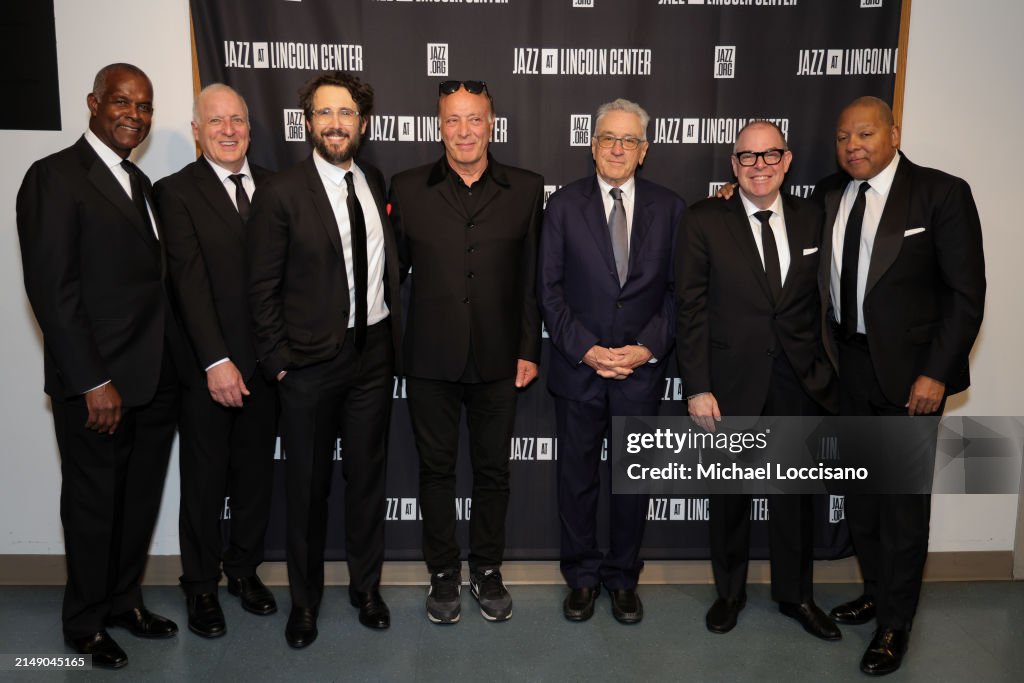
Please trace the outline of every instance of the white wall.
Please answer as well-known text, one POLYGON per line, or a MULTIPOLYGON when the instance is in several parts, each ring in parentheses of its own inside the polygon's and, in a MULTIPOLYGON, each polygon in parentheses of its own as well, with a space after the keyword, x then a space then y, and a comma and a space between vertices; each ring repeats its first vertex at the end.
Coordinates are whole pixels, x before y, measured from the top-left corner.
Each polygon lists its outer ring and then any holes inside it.
MULTIPOLYGON (((55 0, 63 132, 0 132, 0 147, 5 155, 0 171, 0 305, 4 358, 0 366, 0 426, 8 449, 0 455, 0 520, 0 554, 62 554, 63 544, 58 512, 59 464, 47 399, 42 391, 42 351, 38 332, 23 292, 14 213, 15 196, 25 170, 35 160, 74 142, 87 126, 85 98, 96 70, 109 62, 130 61, 145 70, 154 83, 156 111, 153 130, 136 160, 150 177, 156 180, 194 159, 189 126, 192 92, 187 0, 162 0, 128 12, 119 0, 55 0)), ((1016 68, 1024 63, 1024 51, 1015 32, 1024 22, 1024 7, 1013 0, 967 3, 951 0, 918 0, 913 4, 902 147, 915 162, 938 167, 968 179, 974 189, 984 228, 990 290, 983 333, 973 356, 974 387, 952 410, 971 415, 1024 415, 1024 398, 1017 389, 1024 383, 1024 370, 1018 358, 1024 339, 1017 295, 1024 231, 1013 229, 1021 221, 1011 204, 1019 197, 1009 187, 1024 149, 1011 117, 1024 110, 1024 96, 1016 68)), ((935 499, 932 526, 932 550, 1007 550, 1012 548, 1017 496, 943 496, 935 499)), ((169 472, 161 517, 152 549, 155 554, 175 554, 178 486, 176 457, 169 472)))

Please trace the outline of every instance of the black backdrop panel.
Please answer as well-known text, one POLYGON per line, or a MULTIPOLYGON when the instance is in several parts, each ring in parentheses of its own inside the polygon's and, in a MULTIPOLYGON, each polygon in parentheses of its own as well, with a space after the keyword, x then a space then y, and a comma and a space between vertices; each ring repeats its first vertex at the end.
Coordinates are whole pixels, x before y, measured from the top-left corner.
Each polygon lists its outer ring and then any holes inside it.
MULTIPOLYGON (((491 151, 499 160, 543 173, 549 192, 594 170, 588 146, 594 111, 600 103, 622 96, 639 102, 652 116, 647 133, 651 146, 642 175, 671 188, 692 203, 732 177, 728 158, 737 132, 749 119, 773 119, 783 128, 795 157, 784 190, 806 196, 817 179, 834 170, 833 123, 843 104, 860 95, 875 95, 891 102, 895 84, 900 8, 898 0, 678 1, 660 0, 509 0, 505 2, 439 2, 427 0, 193 0, 191 4, 201 83, 227 82, 248 100, 253 130, 252 160, 273 169, 285 168, 310 154, 296 91, 321 70, 351 69, 375 87, 376 100, 363 157, 388 175, 435 160, 442 154, 436 119, 437 82, 449 78, 486 80, 498 111, 491 151)), ((507 556, 511 559, 556 559, 558 552, 558 520, 555 496, 557 438, 543 364, 539 381, 521 395, 511 455, 512 480, 507 556)), ((387 542, 389 559, 419 559, 418 467, 401 380, 396 379, 388 474, 387 542)), ((652 499, 645 542, 647 559, 693 559, 707 557, 706 500, 686 497, 652 499)), ((820 499, 817 554, 821 558, 850 554, 849 536, 842 522, 841 500, 820 499)), ((343 558, 342 467, 336 467, 328 548, 331 559, 343 558)), ((471 481, 464 432, 459 470, 459 540, 467 542, 471 481)), ((284 558, 284 489, 278 480, 267 557, 284 558)), ((662 415, 685 415, 682 390, 671 362, 667 364, 662 415)), ((754 501, 754 556, 767 556, 764 499, 754 501)))

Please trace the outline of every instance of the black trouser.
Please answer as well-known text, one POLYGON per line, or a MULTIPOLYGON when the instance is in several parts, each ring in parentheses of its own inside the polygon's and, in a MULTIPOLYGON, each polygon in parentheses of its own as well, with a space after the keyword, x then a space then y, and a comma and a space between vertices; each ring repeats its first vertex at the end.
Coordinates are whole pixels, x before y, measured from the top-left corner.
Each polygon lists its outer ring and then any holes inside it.
POLYGON ((165 349, 158 385, 154 396, 147 404, 123 409, 121 422, 113 435, 101 434, 85 427, 88 411, 84 396, 52 401, 56 437, 61 456, 61 519, 63 523, 68 576, 62 611, 64 636, 78 639, 101 631, 106 616, 119 614, 144 605, 140 585, 159 508, 178 414, 179 382, 171 356, 165 349))
MULTIPOLYGON (((874 597, 876 604, 876 619, 879 627, 906 630, 910 629, 917 608, 928 547, 930 512, 930 495, 897 494, 891 495, 846 495, 845 514, 864 580, 864 593, 874 597)), ((858 335, 839 343, 840 365, 840 414, 854 416, 907 416, 907 406, 890 403, 885 397, 878 383, 865 336, 858 335)), ((944 397, 935 415, 941 415, 945 404, 944 397)))
MULTIPOLYGON (((800 494, 784 495, 768 495, 770 552, 772 597, 775 601, 798 603, 812 601, 813 594, 813 496, 800 494)), ((744 599, 748 566, 751 505, 751 496, 740 494, 709 495, 709 531, 711 560, 718 596, 728 600, 744 599)), ((772 377, 762 415, 777 416, 821 415, 823 408, 807 394, 784 354, 780 352, 774 360, 772 377)))
POLYGON ((227 408, 212 400, 205 381, 199 381, 183 390, 179 440, 181 488, 179 532, 183 573, 180 580, 187 595, 216 592, 221 575, 221 565, 230 579, 252 576, 263 559, 265 535, 270 512, 277 419, 277 387, 258 370, 246 383, 251 395, 244 397, 243 408, 227 408), (220 515, 225 506, 225 495, 230 499, 230 542, 225 550, 222 537, 220 515))
POLYGON ((342 473, 347 485, 344 493, 345 543, 351 591, 370 592, 378 587, 384 551, 386 443, 393 387, 393 348, 388 321, 368 327, 364 351, 355 350, 351 330, 337 355, 328 361, 289 371, 278 387, 281 406, 282 444, 286 460, 287 526, 287 564, 293 606, 318 610, 323 592, 328 501, 333 473, 332 455, 339 431, 342 443, 342 473))
POLYGON ((512 377, 491 382, 463 383, 407 377, 407 391, 410 415, 420 462, 420 502, 422 517, 424 558, 431 574, 460 565, 460 550, 455 538, 455 470, 458 452, 460 416, 463 404, 466 409, 473 477, 469 564, 470 572, 482 567, 497 567, 502 563, 505 545, 505 525, 509 496, 509 453, 514 424, 517 393, 512 377))

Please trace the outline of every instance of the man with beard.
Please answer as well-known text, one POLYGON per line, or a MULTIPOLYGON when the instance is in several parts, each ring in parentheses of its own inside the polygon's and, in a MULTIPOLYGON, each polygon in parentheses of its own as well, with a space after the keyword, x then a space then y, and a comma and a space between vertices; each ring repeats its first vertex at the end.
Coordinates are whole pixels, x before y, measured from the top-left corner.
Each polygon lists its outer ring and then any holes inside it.
POLYGON ((258 357, 266 375, 277 380, 281 407, 281 436, 287 464, 287 560, 292 606, 285 633, 288 644, 296 649, 310 645, 317 637, 316 623, 324 587, 324 553, 334 445, 339 432, 342 439, 347 561, 350 575, 349 595, 363 625, 382 630, 390 625, 389 610, 378 592, 384 549, 385 440, 389 421, 395 352, 400 335, 398 260, 386 209, 384 180, 378 169, 354 161, 373 106, 373 88, 348 72, 332 72, 315 77, 299 93, 314 151, 309 158, 272 178, 256 196, 248 229, 248 261, 250 269, 250 298, 258 357))

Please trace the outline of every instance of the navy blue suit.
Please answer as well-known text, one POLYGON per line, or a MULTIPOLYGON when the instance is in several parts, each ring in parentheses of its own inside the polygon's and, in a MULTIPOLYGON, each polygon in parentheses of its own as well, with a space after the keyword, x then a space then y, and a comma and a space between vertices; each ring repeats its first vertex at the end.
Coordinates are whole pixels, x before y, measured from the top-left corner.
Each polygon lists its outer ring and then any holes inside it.
POLYGON ((675 331, 672 260, 678 226, 686 205, 676 194, 651 182, 636 178, 627 280, 620 286, 604 207, 596 175, 565 186, 549 199, 544 219, 538 266, 538 298, 553 348, 548 376, 549 389, 555 396, 559 444, 558 491, 561 526, 561 568, 570 588, 593 587, 603 582, 609 589, 635 588, 642 563, 638 558, 647 508, 647 496, 613 495, 611 502, 610 547, 606 554, 597 548, 596 527, 601 446, 613 415, 656 415, 664 377, 662 362, 671 349, 675 331), (603 379, 581 359, 592 346, 617 347, 638 344, 647 347, 657 361, 640 366, 625 380, 603 379))

